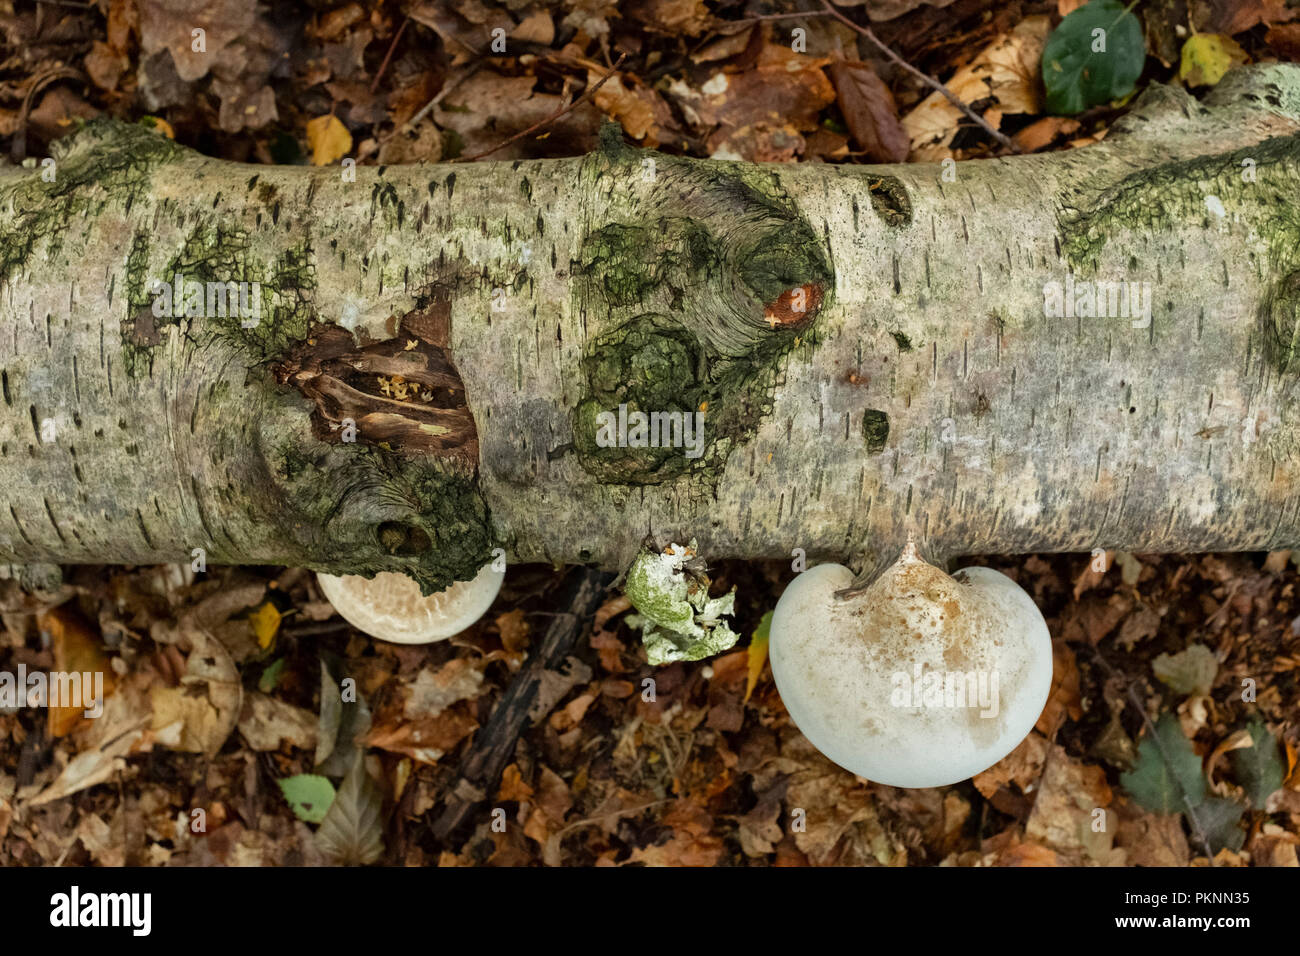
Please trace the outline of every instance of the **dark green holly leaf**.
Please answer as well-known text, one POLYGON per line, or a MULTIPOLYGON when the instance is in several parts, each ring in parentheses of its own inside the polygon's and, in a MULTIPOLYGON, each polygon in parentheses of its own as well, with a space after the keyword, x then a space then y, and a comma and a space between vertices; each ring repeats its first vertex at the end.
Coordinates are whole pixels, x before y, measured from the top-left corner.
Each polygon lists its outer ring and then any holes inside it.
POLYGON ((1283 785, 1285 770, 1278 743, 1260 718, 1254 717, 1247 727, 1253 742, 1253 746, 1234 750, 1229 753, 1236 782, 1244 788, 1254 810, 1263 809, 1269 796, 1283 785))
POLYGON ((1132 92, 1145 64, 1145 43, 1140 23, 1119 0, 1092 0, 1084 6, 1067 15, 1049 37, 1044 48, 1041 65, 1049 113, 1061 115, 1076 114, 1090 107, 1126 96, 1132 92))
POLYGON ((1194 752, 1175 717, 1167 712, 1156 723, 1155 734, 1144 737, 1138 746, 1138 757, 1133 769, 1120 775, 1121 784, 1140 806, 1150 811, 1163 813, 1180 812, 1199 805, 1205 800, 1206 789, 1201 760, 1194 752))

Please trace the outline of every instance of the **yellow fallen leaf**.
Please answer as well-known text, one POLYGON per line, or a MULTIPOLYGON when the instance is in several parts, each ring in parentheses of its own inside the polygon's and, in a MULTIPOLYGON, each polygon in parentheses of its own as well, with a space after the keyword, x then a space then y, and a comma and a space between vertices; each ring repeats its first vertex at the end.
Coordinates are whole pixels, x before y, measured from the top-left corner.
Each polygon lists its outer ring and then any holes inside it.
POLYGON ((770 626, 773 612, 769 611, 764 614, 752 637, 748 650, 747 663, 748 667, 746 691, 744 697, 744 702, 748 701, 757 683, 767 659, 769 642, 770 626))
POLYGON ((174 130, 170 124, 165 120, 159 117, 153 116, 144 117, 152 126, 155 131, 165 136, 169 139, 174 140, 175 136, 174 130))
POLYGON ((1248 56, 1244 49, 1228 36, 1216 34, 1195 34, 1186 41, 1182 49, 1178 78, 1190 86, 1212 86, 1218 83, 1230 68, 1248 62, 1248 56))
POLYGON ((307 139, 312 152, 312 165, 323 166, 332 163, 344 156, 352 149, 352 136, 339 119, 332 114, 315 118, 307 123, 306 128, 307 139))
POLYGON ((198 753, 209 752, 219 746, 227 734, 220 714, 206 696, 190 696, 185 687, 167 687, 156 685, 149 689, 152 715, 151 728, 155 733, 156 742, 167 748, 181 752, 198 753))
POLYGON ((249 615, 249 619, 260 647, 265 649, 270 647, 278 631, 282 616, 278 609, 269 601, 263 604, 255 611, 249 615))

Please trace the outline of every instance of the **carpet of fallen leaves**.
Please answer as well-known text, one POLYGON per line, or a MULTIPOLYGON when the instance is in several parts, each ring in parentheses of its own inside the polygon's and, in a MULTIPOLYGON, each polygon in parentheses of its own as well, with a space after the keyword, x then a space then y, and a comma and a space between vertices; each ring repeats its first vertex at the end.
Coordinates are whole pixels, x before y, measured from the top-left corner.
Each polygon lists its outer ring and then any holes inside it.
MULTIPOLYGON (((1173 713, 1201 759, 1213 792, 1231 796, 1236 786, 1223 753, 1242 744, 1232 729, 1255 714, 1285 736, 1286 783, 1244 821, 1242 846, 1217 852, 1217 865, 1296 865, 1300 812, 1296 743, 1300 689, 1300 576, 1286 553, 1182 557, 1122 554, 1101 574, 1087 554, 988 560, 1027 589, 1043 610, 1054 638, 1056 669, 1051 697, 1034 733, 1001 763, 961 785, 908 791, 866 783, 823 759, 790 724, 758 644, 704 662, 649 668, 635 634, 620 625, 628 601, 613 593, 563 669, 548 676, 533 711, 535 720, 474 826, 452 846, 433 839, 426 821, 455 775, 459 758, 553 614, 562 571, 534 565, 512 568, 497 605, 479 624, 450 641, 413 648, 374 641, 352 629, 324 602, 309 571, 272 569, 70 568, 59 591, 30 593, 4 580, 0 668, 106 670, 113 678, 103 717, 85 720, 77 711, 25 709, 0 715, 0 864, 298 864, 331 860, 286 802, 277 781, 329 770, 320 760, 322 734, 351 745, 321 710, 346 674, 369 709, 368 726, 352 728, 376 786, 385 861, 393 864, 996 865, 1181 865, 1208 862, 1181 814, 1149 812, 1127 797, 1118 776, 1133 764, 1147 714, 1173 713), (1214 664, 1191 678, 1168 666, 1192 646, 1207 649, 1214 664), (1240 699, 1246 677, 1259 689, 1252 704, 1240 699)), ((750 634, 792 574, 784 564, 724 562, 714 569, 717 588, 739 587, 737 627, 750 634)))
MULTIPOLYGON (((1300 830, 1300 577, 1287 551, 1270 554, 1178 556, 1107 554, 1102 572, 1087 554, 981 559, 1018 580, 1042 607, 1055 643, 1053 693, 1033 735, 997 766, 955 787, 904 791, 862 781, 824 760, 793 727, 772 683, 761 640, 704 662, 651 669, 624 617, 628 602, 613 592, 562 670, 548 673, 512 761, 470 826, 445 843, 433 837, 429 820, 457 778, 457 764, 555 613, 564 571, 515 566, 490 614, 450 642, 410 648, 372 641, 340 620, 301 568, 74 567, 44 590, 0 579, 0 671, 101 670, 109 675, 103 716, 87 720, 75 709, 0 708, 0 865, 285 865, 355 859, 401 865, 1296 865, 1300 830), (1145 810, 1125 783, 1152 791, 1150 741, 1161 714, 1187 746, 1195 781, 1230 817, 1209 839, 1204 813, 1145 810), (352 830, 324 817, 332 777, 352 830), (339 689, 350 685, 357 703, 340 714, 339 689)), ((989 156, 1001 149, 984 130, 816 3, 733 0, 419 0, 402 3, 164 0, 34 3, 0 1, 0 135, 12 160, 37 157, 81 120, 104 113, 142 123, 210 155, 256 163, 389 163, 575 155, 591 149, 606 117, 619 122, 630 142, 688 155, 784 162, 931 161, 989 156)), ((936 77, 1023 152, 1081 147, 1101 139, 1125 104, 1100 105, 1073 117, 1045 116, 1038 64, 1047 35, 1077 0, 857 0, 840 8, 920 71, 936 77)), ((1300 58, 1300 16, 1279 0, 1175 0, 1141 6, 1149 59, 1138 87, 1177 80, 1188 36, 1213 35, 1224 63, 1300 58)), ((713 569, 716 592, 738 586, 737 629, 749 636, 793 575, 787 564, 723 563, 713 569)), ((1217 80, 1196 63, 1187 83, 1217 80)))

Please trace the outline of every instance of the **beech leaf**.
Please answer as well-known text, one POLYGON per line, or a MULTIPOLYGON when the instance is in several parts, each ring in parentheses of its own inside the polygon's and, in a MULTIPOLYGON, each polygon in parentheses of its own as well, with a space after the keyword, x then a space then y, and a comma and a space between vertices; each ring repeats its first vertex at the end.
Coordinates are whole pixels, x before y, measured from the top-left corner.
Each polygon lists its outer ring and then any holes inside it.
POLYGON ((328 779, 322 776, 310 774, 302 774, 282 779, 277 781, 284 796, 296 816, 305 822, 312 823, 319 823, 324 819, 335 798, 334 788, 328 779))
POLYGON ((336 796, 315 835, 316 843, 322 852, 344 865, 363 865, 375 862, 383 853, 382 827, 380 818, 381 798, 378 790, 364 767, 364 750, 358 748, 351 767, 339 788, 336 796))
POLYGON ((858 148, 866 152, 871 159, 881 162, 904 162, 910 150, 910 140, 900 121, 894 99, 889 89, 867 63, 841 62, 830 64, 830 75, 837 94, 837 101, 851 135, 858 148))

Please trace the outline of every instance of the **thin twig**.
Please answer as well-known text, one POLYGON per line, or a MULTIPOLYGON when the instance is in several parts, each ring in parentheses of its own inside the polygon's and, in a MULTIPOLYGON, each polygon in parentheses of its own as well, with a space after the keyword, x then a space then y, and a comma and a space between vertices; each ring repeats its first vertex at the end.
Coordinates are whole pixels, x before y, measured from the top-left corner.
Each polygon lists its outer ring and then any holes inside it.
MULTIPOLYGON (((723 21, 715 25, 715 32, 722 32, 722 28, 729 28, 735 26, 747 26, 759 23, 791 19, 817 18, 834 15, 833 11, 829 13, 824 10, 819 11, 805 11, 801 12, 758 15, 738 20, 723 21)), ((722 34, 729 36, 734 34, 722 34)))
POLYGON ((494 147, 467 157, 460 157, 449 162, 467 162, 476 160, 496 152, 530 135, 545 126, 549 125, 576 108, 591 97, 603 84, 617 72, 628 55, 624 52, 610 69, 595 83, 589 86, 579 98, 528 128, 508 138, 494 147))
POLYGON ((878 38, 870 28, 859 25, 834 8, 829 0, 821 0, 828 13, 863 36, 892 62, 941 94, 952 104, 1006 148, 1017 153, 1021 152, 1020 148, 1008 137, 995 128, 960 99, 941 82, 918 69, 899 56, 878 38))
POLYGON ((381 64, 371 85, 370 90, 371 94, 375 93, 382 78, 390 62, 397 45, 405 31, 410 20, 409 16, 404 19, 391 44, 381 64))
POLYGON ((482 60, 473 65, 452 83, 444 85, 437 94, 404 124, 401 131, 406 132, 413 128, 421 122, 429 112, 447 96, 477 72, 482 67, 482 60))

